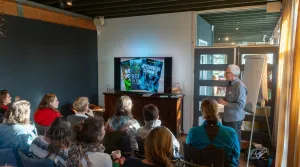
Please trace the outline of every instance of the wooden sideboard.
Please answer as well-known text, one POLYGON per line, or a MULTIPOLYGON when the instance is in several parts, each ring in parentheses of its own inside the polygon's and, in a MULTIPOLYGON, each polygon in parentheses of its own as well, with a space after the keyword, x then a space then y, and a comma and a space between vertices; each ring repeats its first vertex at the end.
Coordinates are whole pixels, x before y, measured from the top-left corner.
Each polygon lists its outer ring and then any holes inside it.
POLYGON ((104 119, 106 120, 110 117, 114 115, 115 111, 115 107, 117 99, 121 96, 126 95, 130 97, 133 103, 132 113, 134 118, 138 121, 141 126, 145 125, 143 118, 143 106, 149 104, 153 104, 157 106, 159 110, 159 118, 162 122, 162 126, 165 126, 170 129, 175 136, 179 136, 181 134, 183 127, 183 99, 184 95, 173 96, 164 94, 155 94, 149 97, 146 97, 141 94, 130 93, 118 92, 113 93, 103 93, 105 97, 105 111, 103 115, 104 119))

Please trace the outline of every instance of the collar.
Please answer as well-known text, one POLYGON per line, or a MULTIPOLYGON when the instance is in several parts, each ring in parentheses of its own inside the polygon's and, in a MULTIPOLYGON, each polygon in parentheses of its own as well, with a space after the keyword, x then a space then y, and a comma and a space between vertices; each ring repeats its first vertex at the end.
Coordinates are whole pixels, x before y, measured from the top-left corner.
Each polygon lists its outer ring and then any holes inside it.
MULTIPOLYGON (((219 126, 220 128, 221 124, 219 121, 218 121, 217 120, 216 126, 219 126)), ((204 127, 205 126, 208 124, 206 120, 203 122, 204 127)))
POLYGON ((152 128, 153 126, 153 128, 159 126, 161 126, 161 121, 157 119, 158 120, 146 121, 145 122, 145 126, 148 126, 152 128))
POLYGON ((233 86, 238 82, 241 80, 237 77, 235 80, 229 82, 230 85, 233 86))
POLYGON ((76 113, 75 116, 77 116, 81 117, 88 118, 88 116, 84 114, 80 113, 76 113))

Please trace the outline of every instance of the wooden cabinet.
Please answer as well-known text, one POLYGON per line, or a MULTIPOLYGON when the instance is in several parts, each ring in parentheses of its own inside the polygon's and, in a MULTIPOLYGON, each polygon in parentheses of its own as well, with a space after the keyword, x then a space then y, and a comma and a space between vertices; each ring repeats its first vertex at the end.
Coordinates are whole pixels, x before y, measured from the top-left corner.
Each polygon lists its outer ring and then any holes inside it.
POLYGON ((118 93, 104 93, 105 99, 105 106, 104 119, 106 120, 110 117, 114 115, 115 111, 115 107, 117 99, 121 96, 126 95, 130 97, 133 103, 132 113, 134 117, 139 123, 142 127, 145 124, 143 118, 143 106, 149 104, 153 104, 157 106, 159 110, 159 118, 162 122, 162 126, 165 126, 171 130, 175 136, 179 136, 182 131, 183 122, 183 99, 184 95, 174 96, 163 94, 155 94, 149 97, 145 97, 141 94, 127 93, 122 93, 116 92, 118 93))

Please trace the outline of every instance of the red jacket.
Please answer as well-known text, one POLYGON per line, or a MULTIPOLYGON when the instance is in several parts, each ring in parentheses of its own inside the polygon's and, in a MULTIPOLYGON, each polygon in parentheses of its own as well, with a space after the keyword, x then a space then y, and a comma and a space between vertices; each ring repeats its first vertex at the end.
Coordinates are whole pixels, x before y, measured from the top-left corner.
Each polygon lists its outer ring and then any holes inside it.
POLYGON ((34 119, 35 123, 36 123, 42 126, 50 126, 54 120, 58 117, 62 117, 62 116, 59 112, 55 111, 50 108, 45 108, 43 109, 37 110, 34 115, 34 119))

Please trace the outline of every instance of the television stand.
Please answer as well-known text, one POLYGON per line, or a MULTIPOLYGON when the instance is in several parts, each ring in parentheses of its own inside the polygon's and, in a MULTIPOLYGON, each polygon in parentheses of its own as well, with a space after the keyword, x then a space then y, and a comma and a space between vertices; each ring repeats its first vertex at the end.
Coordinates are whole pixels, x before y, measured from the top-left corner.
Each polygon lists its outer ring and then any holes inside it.
POLYGON ((114 115, 116 102, 118 98, 125 95, 130 97, 133 103, 132 114, 134 118, 138 121, 141 126, 144 126, 143 111, 143 107, 148 104, 153 104, 158 107, 159 111, 159 118, 162 122, 162 126, 165 126, 170 129, 175 136, 180 136, 181 132, 183 132, 183 101, 184 95, 175 95, 163 93, 156 93, 150 96, 144 96, 140 93, 126 92, 117 92, 113 93, 103 93, 105 97, 105 107, 104 118, 107 122, 107 119, 114 115))

